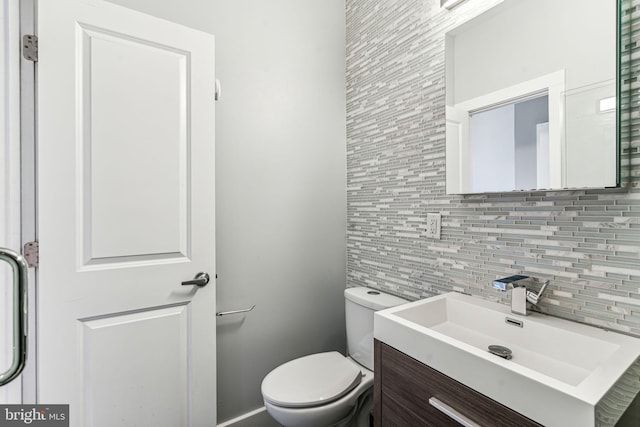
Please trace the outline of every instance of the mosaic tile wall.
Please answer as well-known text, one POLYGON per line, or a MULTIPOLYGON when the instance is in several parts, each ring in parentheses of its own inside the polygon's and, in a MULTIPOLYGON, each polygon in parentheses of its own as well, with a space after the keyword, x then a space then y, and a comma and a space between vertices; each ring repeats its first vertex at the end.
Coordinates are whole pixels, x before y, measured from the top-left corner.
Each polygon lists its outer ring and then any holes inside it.
POLYGON ((445 190, 444 32, 471 16, 476 16, 500 0, 467 0, 451 11, 439 8, 439 0, 347 0, 347 133, 348 233, 347 242, 348 286, 369 286, 414 299, 455 290, 508 304, 509 294, 493 290, 490 285, 493 279, 522 272, 552 281, 539 309, 546 313, 640 336, 640 120, 638 104, 640 85, 636 78, 640 71, 640 45, 640 0, 623 0, 624 95, 622 108, 624 149, 622 175, 625 187, 618 189, 513 193, 470 196, 447 196, 445 190), (442 213, 442 232, 440 241, 425 237, 426 212, 442 213))

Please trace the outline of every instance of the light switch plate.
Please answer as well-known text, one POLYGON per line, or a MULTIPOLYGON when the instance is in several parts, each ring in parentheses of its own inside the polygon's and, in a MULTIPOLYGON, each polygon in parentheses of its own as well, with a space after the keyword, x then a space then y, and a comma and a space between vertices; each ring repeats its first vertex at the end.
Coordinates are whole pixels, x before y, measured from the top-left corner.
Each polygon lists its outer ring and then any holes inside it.
POLYGON ((427 213, 426 228, 426 236, 430 238, 439 239, 441 234, 441 213, 427 213))

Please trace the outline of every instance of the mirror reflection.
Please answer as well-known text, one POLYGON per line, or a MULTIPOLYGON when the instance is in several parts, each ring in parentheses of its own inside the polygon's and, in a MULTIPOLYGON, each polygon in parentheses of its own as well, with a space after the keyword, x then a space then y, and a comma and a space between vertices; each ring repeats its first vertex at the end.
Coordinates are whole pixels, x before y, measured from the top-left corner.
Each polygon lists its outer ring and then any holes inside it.
POLYGON ((490 10, 447 33, 445 42, 446 62, 446 181, 448 194, 459 194, 549 189, 610 187, 618 185, 617 97, 617 5, 615 0, 506 0, 490 10))

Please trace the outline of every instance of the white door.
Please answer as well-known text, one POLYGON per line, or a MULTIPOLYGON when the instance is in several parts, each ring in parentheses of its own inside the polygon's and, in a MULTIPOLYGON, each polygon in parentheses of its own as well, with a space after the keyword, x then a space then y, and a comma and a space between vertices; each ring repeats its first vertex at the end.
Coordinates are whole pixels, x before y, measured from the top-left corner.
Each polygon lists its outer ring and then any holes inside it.
POLYGON ((214 36, 98 0, 39 0, 38 9, 39 58, 37 68, 38 238, 40 245, 37 340, 37 399, 42 404, 69 404, 72 427, 157 426, 214 426, 216 413, 215 374, 214 94, 214 36), (213 276, 208 286, 180 285, 202 271, 213 276))

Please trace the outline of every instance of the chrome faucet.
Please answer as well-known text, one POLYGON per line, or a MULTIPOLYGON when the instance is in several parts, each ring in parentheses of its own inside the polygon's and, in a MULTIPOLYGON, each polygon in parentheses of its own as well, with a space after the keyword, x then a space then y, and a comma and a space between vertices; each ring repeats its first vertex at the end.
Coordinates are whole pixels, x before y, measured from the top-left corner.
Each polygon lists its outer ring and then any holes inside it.
POLYGON ((508 280, 512 278, 500 279, 493 282, 493 287, 503 291, 511 290, 511 311, 516 314, 523 315, 527 315, 528 311, 527 302, 533 305, 537 305, 541 296, 549 282, 549 280, 545 281, 539 291, 535 292, 526 288, 526 283, 534 283, 534 280, 525 276, 516 276, 522 278, 515 280, 508 280))

